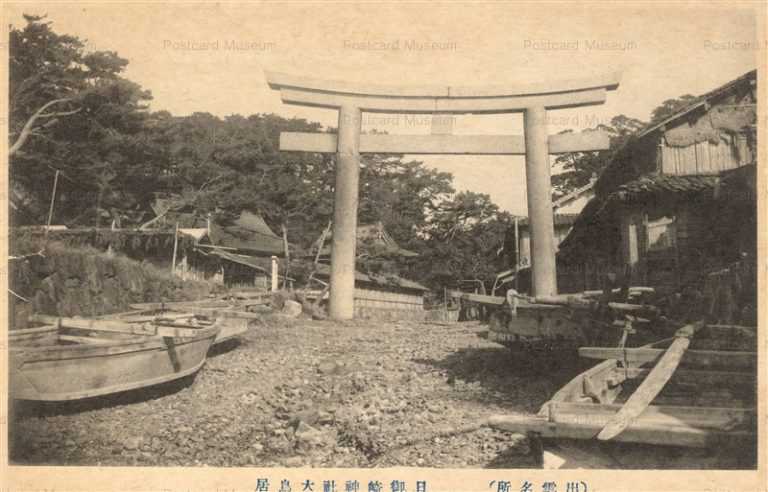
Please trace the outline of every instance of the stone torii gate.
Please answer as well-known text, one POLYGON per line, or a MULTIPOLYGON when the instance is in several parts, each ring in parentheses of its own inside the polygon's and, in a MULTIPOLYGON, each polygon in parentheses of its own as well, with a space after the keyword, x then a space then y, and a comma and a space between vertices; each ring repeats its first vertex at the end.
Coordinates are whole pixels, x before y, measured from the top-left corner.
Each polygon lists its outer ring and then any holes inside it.
POLYGON ((533 293, 536 297, 557 294, 554 233, 549 154, 601 150, 609 148, 609 137, 601 132, 568 133, 548 136, 546 115, 549 110, 601 104, 606 101, 606 92, 618 88, 619 73, 592 78, 512 87, 468 87, 446 86, 405 87, 374 85, 361 86, 340 81, 321 80, 271 72, 265 72, 270 88, 280 91, 282 102, 289 104, 336 109, 339 114, 338 134, 283 132, 280 137, 280 150, 328 153, 337 153, 331 266, 329 315, 335 319, 352 319, 354 314, 353 304, 360 153, 504 155, 525 155, 532 256, 533 293), (361 134, 361 112, 420 114, 493 114, 522 112, 524 116, 524 135, 403 135, 361 134))

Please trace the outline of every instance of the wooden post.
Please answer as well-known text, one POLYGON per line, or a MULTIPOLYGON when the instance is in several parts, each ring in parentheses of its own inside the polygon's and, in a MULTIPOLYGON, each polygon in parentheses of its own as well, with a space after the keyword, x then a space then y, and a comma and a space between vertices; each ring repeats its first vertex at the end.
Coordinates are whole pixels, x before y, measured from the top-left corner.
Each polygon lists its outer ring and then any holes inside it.
POLYGON ((277 257, 273 255, 271 258, 271 291, 277 291, 279 287, 278 284, 278 261, 277 257))
POLYGON ((345 105, 340 107, 339 112, 338 138, 336 172, 331 265, 329 311, 331 318, 339 320, 352 319, 354 314, 355 259, 358 200, 359 162, 359 148, 361 125, 361 110, 357 107, 345 105))
POLYGON ((51 225, 52 217, 54 209, 55 198, 56 196, 58 179, 60 172, 59 170, 56 170, 53 186, 52 194, 49 209, 47 224, 44 235, 46 239, 51 225))
POLYGON ((519 220, 517 216, 515 216, 514 221, 515 252, 515 276, 514 287, 516 292, 519 292, 519 277, 520 257, 519 224, 519 220))
POLYGON ((177 221, 175 226, 174 241, 173 249, 172 268, 172 274, 176 275, 176 263, 178 243, 178 239, 179 229, 178 223, 177 221))
POLYGON ((289 279, 290 255, 287 234, 287 230, 284 223, 282 223, 281 226, 285 262, 284 273, 283 288, 287 290, 288 289, 289 279))
POLYGON ((526 158, 527 194, 529 222, 531 242, 532 284, 532 294, 537 297, 557 294, 553 213, 551 194, 550 168, 546 116, 546 109, 542 107, 528 107, 524 114, 524 131, 526 158))

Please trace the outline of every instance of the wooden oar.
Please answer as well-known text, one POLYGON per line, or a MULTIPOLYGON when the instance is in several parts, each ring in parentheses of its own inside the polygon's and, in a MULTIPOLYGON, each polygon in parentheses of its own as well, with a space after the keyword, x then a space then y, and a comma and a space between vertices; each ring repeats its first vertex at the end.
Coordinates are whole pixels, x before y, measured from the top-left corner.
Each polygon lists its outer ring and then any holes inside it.
POLYGON ((685 326, 677 331, 674 340, 642 383, 621 408, 597 436, 597 440, 610 440, 622 432, 638 418, 661 391, 672 376, 690 344, 691 337, 703 326, 703 322, 698 322, 693 324, 685 326))

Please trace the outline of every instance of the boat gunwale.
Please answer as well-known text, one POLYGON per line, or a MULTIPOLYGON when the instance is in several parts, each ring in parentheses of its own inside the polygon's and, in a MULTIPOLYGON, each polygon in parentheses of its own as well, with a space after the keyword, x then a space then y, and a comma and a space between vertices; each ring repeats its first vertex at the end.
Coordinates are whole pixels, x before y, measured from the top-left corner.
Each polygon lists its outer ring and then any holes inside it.
MULTIPOLYGON (((170 348, 164 339, 173 338, 173 347, 197 342, 207 338, 215 338, 221 328, 220 326, 204 327, 193 337, 164 337, 160 335, 144 335, 138 334, 121 339, 96 344, 48 345, 33 347, 14 346, 10 345, 10 354, 19 359, 50 360, 63 360, 90 357, 112 356, 126 353, 157 349, 166 350, 170 348), (65 358, 38 359, 34 356, 54 352, 69 352, 73 356, 65 358), (123 347, 123 351, 112 353, 108 351, 117 347, 123 347), (98 352, 93 354, 83 355, 82 352, 98 352)), ((83 330, 87 331, 99 331, 97 330, 83 330)))

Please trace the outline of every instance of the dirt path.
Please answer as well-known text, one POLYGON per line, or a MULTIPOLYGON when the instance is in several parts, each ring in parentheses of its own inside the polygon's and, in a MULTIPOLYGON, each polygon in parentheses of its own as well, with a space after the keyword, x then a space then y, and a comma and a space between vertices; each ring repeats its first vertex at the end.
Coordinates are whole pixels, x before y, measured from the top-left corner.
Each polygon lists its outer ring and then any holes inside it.
POLYGON ((478 336, 483 327, 475 324, 438 325, 434 324, 353 322, 341 323, 299 320, 282 321, 255 326, 239 343, 212 354, 196 378, 177 384, 67 405, 23 405, 18 410, 11 457, 15 463, 89 465, 327 466, 356 467, 405 465, 431 467, 532 467, 533 463, 524 437, 476 427, 494 412, 534 412, 574 371, 543 372, 514 360, 507 350, 478 336))

